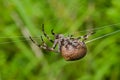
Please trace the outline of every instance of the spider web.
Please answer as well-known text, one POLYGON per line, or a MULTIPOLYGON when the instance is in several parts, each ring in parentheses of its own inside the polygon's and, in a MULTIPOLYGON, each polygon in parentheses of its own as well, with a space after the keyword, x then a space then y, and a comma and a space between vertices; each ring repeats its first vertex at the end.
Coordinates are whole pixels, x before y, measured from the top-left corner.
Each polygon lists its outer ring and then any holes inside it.
MULTIPOLYGON (((18 40, 12 41, 8 41, 0 42, 0 44, 6 44, 16 42, 14 43, 19 42, 32 41, 28 38, 30 37, 18 36, 14 36, 8 35, 12 37, 4 37, 6 36, 0 37, 2 40, 3 38, 6 39, 18 38, 18 40), (21 38, 21 39, 20 40, 20 38, 21 38)), ((94 38, 90 40, 86 41, 86 43, 89 43, 100 39, 106 37, 117 33, 120 32, 120 29, 117 30, 109 33, 108 33, 98 37, 94 38)), ((79 32, 94 31, 102 30, 109 27, 115 27, 115 25, 119 25, 120 23, 117 23, 113 24, 104 26, 91 29, 87 30, 83 30, 79 32)), ((31 37, 35 39, 40 39, 40 36, 36 36, 38 37, 31 37)), ((43 36, 45 35, 40 35, 43 36)))

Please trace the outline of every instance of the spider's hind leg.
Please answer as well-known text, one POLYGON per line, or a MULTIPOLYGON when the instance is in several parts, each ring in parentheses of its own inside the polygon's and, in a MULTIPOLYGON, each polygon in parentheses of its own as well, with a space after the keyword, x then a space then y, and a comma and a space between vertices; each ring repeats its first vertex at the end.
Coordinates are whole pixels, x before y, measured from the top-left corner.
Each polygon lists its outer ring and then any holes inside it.
POLYGON ((83 36, 78 37, 77 39, 82 39, 82 41, 86 41, 89 37, 90 36, 96 32, 90 31, 92 32, 89 32, 83 36))

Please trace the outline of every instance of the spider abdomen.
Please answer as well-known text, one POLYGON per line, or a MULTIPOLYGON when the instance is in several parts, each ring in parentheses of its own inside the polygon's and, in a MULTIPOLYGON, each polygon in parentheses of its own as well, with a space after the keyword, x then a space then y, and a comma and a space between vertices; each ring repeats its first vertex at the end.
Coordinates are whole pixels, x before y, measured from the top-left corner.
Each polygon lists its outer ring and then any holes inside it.
POLYGON ((71 44, 66 45, 68 46, 61 46, 61 51, 60 49, 62 56, 63 56, 65 60, 70 61, 77 60, 82 58, 86 55, 87 49, 85 43, 84 45, 81 41, 82 44, 76 45, 78 46, 74 46, 71 44))

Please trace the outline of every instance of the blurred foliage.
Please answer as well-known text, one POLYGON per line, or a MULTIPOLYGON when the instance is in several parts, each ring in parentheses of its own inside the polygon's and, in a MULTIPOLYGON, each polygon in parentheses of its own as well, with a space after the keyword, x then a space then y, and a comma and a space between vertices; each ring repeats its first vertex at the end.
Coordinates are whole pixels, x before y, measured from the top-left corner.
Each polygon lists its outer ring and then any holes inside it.
MULTIPOLYGON (((42 50, 37 47, 30 41, 28 37, 30 32, 33 37, 39 37, 34 39, 40 43, 41 41, 39 38, 40 35, 43 35, 41 31, 41 24, 45 23, 45 31, 49 34, 52 39, 54 37, 50 33, 51 29, 54 29, 55 32, 64 34, 66 36, 73 33, 75 37, 86 34, 86 30, 99 28, 105 26, 107 27, 95 30, 96 34, 92 35, 88 40, 93 39, 104 35, 120 29, 120 18, 119 14, 120 10, 120 0, 0 0, 0 55, 0 80, 120 80, 120 33, 113 34, 89 43, 87 44, 88 48, 88 52, 86 56, 82 59, 77 61, 72 61, 72 62, 64 60, 59 53, 55 53, 42 50), (117 23, 117 25, 111 25, 117 23)), ((49 46, 53 45, 45 38, 44 39, 49 46)))

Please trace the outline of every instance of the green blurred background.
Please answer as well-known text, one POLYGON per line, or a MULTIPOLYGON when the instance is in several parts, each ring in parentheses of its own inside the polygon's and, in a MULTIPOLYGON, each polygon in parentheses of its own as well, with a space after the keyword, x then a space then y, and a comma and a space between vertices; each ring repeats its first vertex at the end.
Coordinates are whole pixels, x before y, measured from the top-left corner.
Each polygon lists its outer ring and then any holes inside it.
MULTIPOLYGON (((87 54, 83 59, 76 61, 65 61, 59 53, 50 52, 40 49, 29 40, 28 35, 32 35, 35 40, 41 43, 40 36, 43 35, 41 31, 41 24, 45 23, 45 30, 48 35, 53 39, 54 39, 50 32, 51 29, 54 29, 55 32, 64 34, 66 36, 72 33, 76 37, 86 34, 88 32, 85 30, 95 29, 96 34, 92 35, 88 40, 88 41, 103 35, 111 33, 120 29, 120 0, 0 0, 0 80, 120 80, 120 32, 112 35, 107 36, 103 38, 87 43, 88 50, 87 54), (106 28, 100 28, 104 26, 106 28)), ((50 46, 53 45, 44 37, 45 42, 50 46)))

